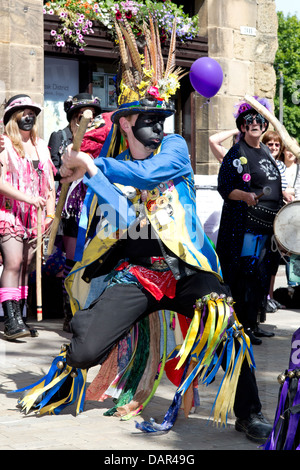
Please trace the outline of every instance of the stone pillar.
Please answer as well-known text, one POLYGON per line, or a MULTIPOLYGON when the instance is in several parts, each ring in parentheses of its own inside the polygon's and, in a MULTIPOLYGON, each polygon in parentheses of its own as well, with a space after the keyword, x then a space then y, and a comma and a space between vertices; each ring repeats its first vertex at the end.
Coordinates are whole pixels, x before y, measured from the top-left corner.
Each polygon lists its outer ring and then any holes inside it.
MULTIPOLYGON (((273 64, 277 48, 277 14, 274 0, 198 0, 199 11, 200 33, 208 35, 209 57, 216 59, 221 65, 224 76, 223 84, 218 94, 210 100, 210 104, 201 108, 206 99, 197 94, 195 98, 197 111, 196 124, 197 160, 196 174, 217 174, 219 166, 215 158, 209 150, 208 137, 217 132, 235 127, 235 121, 233 116, 234 106, 247 94, 267 97, 272 102, 275 93, 276 79, 273 64)), ((229 149, 233 143, 228 141, 223 144, 229 149)))
MULTIPOLYGON (((3 114, 3 105, 5 100, 18 93, 24 93, 30 95, 33 100, 41 105, 43 104, 44 86, 43 19, 43 6, 41 0, 11 0, 8 2, 4 0, 0 0, 0 16, 1 20, 0 37, 0 56, 1 70, 0 91, 1 119, 3 114)), ((40 136, 42 132, 42 118, 38 119, 40 136)))

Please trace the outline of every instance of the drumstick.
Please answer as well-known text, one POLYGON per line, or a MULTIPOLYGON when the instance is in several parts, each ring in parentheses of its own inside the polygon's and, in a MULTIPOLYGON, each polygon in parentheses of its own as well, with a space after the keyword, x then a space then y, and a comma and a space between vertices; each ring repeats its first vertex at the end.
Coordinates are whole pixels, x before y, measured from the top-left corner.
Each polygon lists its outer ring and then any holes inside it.
POLYGON ((265 195, 268 196, 270 195, 272 191, 271 187, 267 186, 266 185, 263 189, 262 193, 261 193, 254 198, 257 200, 261 198, 261 197, 265 195))
MULTIPOLYGON (((66 199, 69 187, 69 183, 63 183, 61 187, 61 191, 59 199, 57 205, 53 222, 51 228, 49 239, 47 254, 50 255, 52 252, 58 228, 62 212, 66 199)), ((91 120, 93 115, 91 110, 85 110, 79 124, 79 126, 74 138, 72 146, 74 151, 79 151, 85 133, 88 125, 91 120)))

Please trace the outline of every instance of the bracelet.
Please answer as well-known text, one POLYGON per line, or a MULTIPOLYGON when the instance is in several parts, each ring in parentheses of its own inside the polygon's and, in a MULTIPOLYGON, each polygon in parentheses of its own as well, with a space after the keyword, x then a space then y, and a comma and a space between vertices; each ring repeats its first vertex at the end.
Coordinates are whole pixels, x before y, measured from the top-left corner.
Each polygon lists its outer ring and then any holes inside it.
POLYGON ((49 218, 54 219, 55 217, 55 215, 53 214, 48 214, 47 213, 46 218, 49 218))

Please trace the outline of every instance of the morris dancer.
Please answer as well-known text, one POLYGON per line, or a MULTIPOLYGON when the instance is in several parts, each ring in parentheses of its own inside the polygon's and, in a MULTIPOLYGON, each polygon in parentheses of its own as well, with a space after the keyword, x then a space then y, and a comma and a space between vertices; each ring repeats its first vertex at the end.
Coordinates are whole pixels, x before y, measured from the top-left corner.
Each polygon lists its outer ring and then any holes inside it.
MULTIPOLYGON (((88 189, 86 204, 87 243, 81 261, 75 265, 66 282, 74 314, 71 324, 73 335, 70 345, 64 347, 53 363, 48 375, 20 401, 24 410, 29 411, 32 406, 42 412, 57 412, 79 395, 77 411, 82 411, 86 370, 104 362, 118 342, 134 327, 157 311, 166 309, 191 319, 191 325, 177 357, 177 369, 182 371, 182 379, 171 406, 162 424, 142 422, 136 426, 143 431, 167 430, 172 427, 179 409, 182 397, 197 376, 205 383, 210 383, 222 364, 225 370, 224 377, 215 405, 215 419, 225 423, 228 412, 234 410, 237 417, 236 429, 245 432, 247 437, 258 442, 265 442, 271 427, 262 415, 254 371, 254 362, 250 343, 235 315, 228 287, 223 283, 221 269, 215 251, 204 233, 197 216, 194 179, 186 143, 180 135, 163 135, 164 120, 175 112, 171 97, 179 86, 180 71, 169 62, 161 73, 162 58, 157 50, 157 61, 150 66, 150 52, 157 43, 152 22, 150 17, 150 32, 146 31, 144 36, 149 39, 144 52, 144 66, 129 33, 115 25, 119 36, 123 72, 119 98, 119 108, 112 114, 113 127, 98 159, 94 160, 87 154, 68 148, 61 171, 65 183, 83 176, 88 189), (107 287, 93 299, 89 298, 91 283, 102 276, 106 276, 107 287), (100 208, 103 217, 92 238, 93 213, 98 213, 100 208), (133 55, 134 72, 129 68, 123 35, 133 55), (120 147, 125 140, 129 147, 120 153, 120 147)), ((170 56, 174 60, 174 42, 172 38, 170 56)))

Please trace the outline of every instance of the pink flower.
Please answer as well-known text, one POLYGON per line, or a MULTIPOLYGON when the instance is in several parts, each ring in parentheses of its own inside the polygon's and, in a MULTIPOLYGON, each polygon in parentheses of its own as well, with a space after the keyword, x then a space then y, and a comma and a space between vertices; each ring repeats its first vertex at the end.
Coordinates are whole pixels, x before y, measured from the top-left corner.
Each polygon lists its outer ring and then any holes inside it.
POLYGON ((153 86, 151 86, 148 90, 148 94, 149 94, 153 96, 158 99, 160 99, 160 97, 159 92, 157 87, 153 86))

